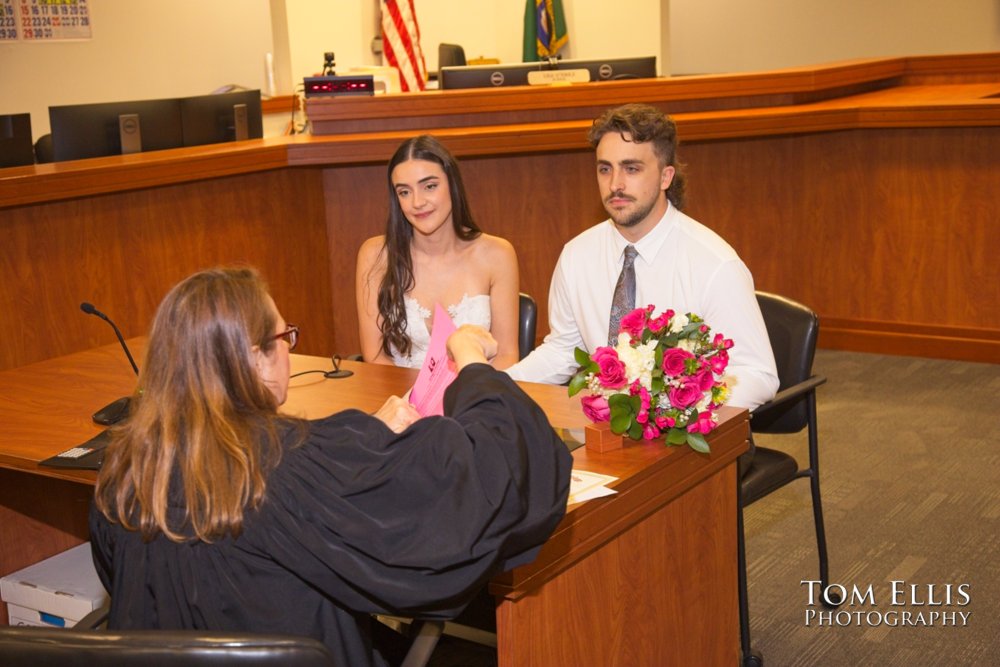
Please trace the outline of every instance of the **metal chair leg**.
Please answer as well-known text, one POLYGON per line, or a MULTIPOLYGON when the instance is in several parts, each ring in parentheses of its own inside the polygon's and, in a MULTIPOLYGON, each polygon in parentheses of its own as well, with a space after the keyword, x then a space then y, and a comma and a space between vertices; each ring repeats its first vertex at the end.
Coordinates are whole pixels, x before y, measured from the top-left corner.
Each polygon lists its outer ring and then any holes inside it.
POLYGON ((741 656, 742 667, 763 667, 763 656, 758 652, 753 650, 751 644, 749 621, 748 587, 746 561, 746 546, 744 528, 743 508, 740 476, 738 474, 737 485, 737 496, 738 510, 737 515, 738 547, 738 583, 741 656))
POLYGON ((837 591, 829 591, 829 567, 827 546, 820 488, 818 449, 818 432, 815 393, 811 393, 807 402, 809 449, 810 453, 810 467, 808 473, 810 485, 819 564, 819 575, 822 593, 821 602, 826 608, 831 609, 839 607, 843 600, 837 591))

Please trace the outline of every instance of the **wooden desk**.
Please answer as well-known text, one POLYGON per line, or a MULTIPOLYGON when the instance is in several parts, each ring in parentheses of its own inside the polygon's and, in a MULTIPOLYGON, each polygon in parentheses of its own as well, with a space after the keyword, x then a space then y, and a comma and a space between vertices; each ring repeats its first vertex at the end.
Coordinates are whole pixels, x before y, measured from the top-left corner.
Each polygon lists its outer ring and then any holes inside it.
MULTIPOLYGON (((702 456, 687 448, 668 448, 656 443, 635 444, 611 453, 594 454, 581 447, 573 453, 576 468, 616 476, 617 495, 572 506, 534 562, 497 577, 489 588, 496 595, 500 664, 505 666, 596 665, 735 665, 738 651, 735 460, 746 449, 747 411, 725 408, 721 426, 711 435, 712 456, 702 456)), ((88 539, 86 519, 95 473, 42 468, 37 463, 99 432, 88 416, 99 406, 131 391, 135 380, 117 345, 112 345, 0 373, 0 422, 4 429, 0 449, 0 576, 88 539)), ((373 412, 390 393, 402 393, 414 381, 417 371, 344 361, 356 374, 346 379, 324 379, 318 373, 293 379, 284 412, 304 417, 317 417, 351 407, 373 412)), ((525 389, 545 410, 554 425, 573 428, 585 425, 578 398, 567 398, 565 387, 525 384, 525 389)), ((329 359, 292 355, 292 371, 332 368, 329 359)))

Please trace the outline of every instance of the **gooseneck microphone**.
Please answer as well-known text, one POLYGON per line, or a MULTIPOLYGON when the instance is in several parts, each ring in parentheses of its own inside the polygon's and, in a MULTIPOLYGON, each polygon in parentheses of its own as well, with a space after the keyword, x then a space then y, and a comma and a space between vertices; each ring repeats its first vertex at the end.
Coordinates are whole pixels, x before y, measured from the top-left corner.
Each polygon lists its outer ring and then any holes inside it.
POLYGON ((99 317, 108 323, 113 329, 136 375, 138 375, 139 371, 137 366, 123 337, 119 329, 111 319, 102 312, 98 310, 89 302, 84 302, 80 304, 81 310, 85 313, 99 317))
MULTIPOLYGON (((93 421, 102 425, 109 426, 127 417, 130 401, 130 397, 124 397, 114 401, 96 412, 92 416, 93 421)), ((119 329, 111 319, 88 302, 83 302, 79 306, 84 313, 97 316, 107 322, 113 329, 123 350, 137 376, 139 371, 132 355, 119 329)))

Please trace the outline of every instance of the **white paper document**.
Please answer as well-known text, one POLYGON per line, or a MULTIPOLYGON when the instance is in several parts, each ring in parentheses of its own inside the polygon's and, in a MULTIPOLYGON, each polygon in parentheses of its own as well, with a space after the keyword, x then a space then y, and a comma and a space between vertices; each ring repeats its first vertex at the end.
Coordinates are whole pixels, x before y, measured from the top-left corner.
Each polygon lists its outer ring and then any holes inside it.
POLYGON ((617 493, 618 492, 606 486, 611 483, 617 481, 617 477, 605 475, 574 469, 571 474, 571 483, 569 496, 567 505, 570 505, 617 493))

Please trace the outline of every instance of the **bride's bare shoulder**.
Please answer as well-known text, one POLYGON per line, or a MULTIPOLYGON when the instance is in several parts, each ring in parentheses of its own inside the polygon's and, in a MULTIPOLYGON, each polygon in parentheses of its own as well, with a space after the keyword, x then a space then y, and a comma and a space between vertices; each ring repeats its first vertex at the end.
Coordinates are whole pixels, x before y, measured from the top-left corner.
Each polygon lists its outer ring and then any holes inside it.
POLYGON ((477 239, 477 251, 479 258, 485 261, 498 262, 517 262, 516 253, 512 244, 504 238, 483 233, 477 239))

